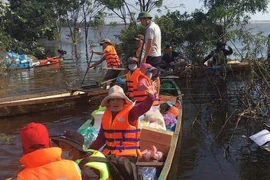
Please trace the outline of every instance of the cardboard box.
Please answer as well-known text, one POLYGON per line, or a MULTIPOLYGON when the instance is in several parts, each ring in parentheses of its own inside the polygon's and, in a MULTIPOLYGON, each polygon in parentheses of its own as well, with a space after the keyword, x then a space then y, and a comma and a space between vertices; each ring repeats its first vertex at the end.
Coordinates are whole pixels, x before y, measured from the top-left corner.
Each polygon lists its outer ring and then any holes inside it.
POLYGON ((172 136, 173 136, 173 132, 156 129, 148 127, 144 127, 141 129, 140 144, 140 150, 142 151, 146 149, 151 149, 153 145, 158 149, 156 150, 163 152, 166 157, 167 155, 170 147, 172 136))

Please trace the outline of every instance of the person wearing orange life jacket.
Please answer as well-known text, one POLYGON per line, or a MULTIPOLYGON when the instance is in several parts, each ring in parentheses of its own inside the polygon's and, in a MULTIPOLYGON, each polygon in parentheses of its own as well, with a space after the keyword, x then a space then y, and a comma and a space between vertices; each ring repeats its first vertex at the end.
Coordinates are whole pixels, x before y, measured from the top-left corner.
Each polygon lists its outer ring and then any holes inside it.
MULTIPOLYGON (((136 103, 140 103, 141 102, 146 98, 147 94, 146 89, 147 91, 147 85, 152 84, 153 82, 151 78, 157 73, 157 69, 149 64, 145 63, 143 63, 140 65, 140 69, 141 73, 139 77, 138 78, 137 84, 135 84, 133 85, 137 88, 134 91, 134 101, 135 99, 136 103)), ((157 95, 157 99, 153 102, 153 106, 157 106, 159 105, 159 101, 158 94, 157 95)))
POLYGON ((138 66, 138 59, 135 57, 129 57, 127 61, 127 66, 129 70, 127 74, 126 75, 126 79, 127 93, 129 98, 133 101, 134 101, 134 92, 137 88, 137 86, 134 86, 138 84, 139 76, 142 75, 142 74, 138 66))
POLYGON ((20 160, 22 168, 17 174, 15 179, 22 180, 41 180, 39 179, 46 180, 59 179, 76 180, 81 180, 81 176, 79 167, 76 163, 70 160, 64 160, 61 158, 62 150, 57 147, 51 147, 51 142, 49 136, 48 130, 43 124, 31 122, 20 130, 20 136, 24 155, 20 160))
POLYGON ((138 124, 138 118, 145 113, 150 109, 153 102, 156 98, 156 87, 155 83, 152 85, 148 85, 146 90, 148 94, 146 99, 142 102, 138 104, 134 105, 130 99, 125 95, 123 90, 120 86, 116 85, 110 88, 107 96, 101 101, 101 106, 106 107, 106 109, 102 118, 101 127, 97 138, 90 146, 91 149, 99 149, 105 145, 102 152, 104 155, 125 156, 129 158, 133 161, 136 159, 141 157, 140 146, 140 136, 138 124))
POLYGON ((108 167, 106 163, 104 162, 99 162, 98 159, 105 159, 105 157, 101 152, 94 150, 90 149, 86 149, 84 146, 84 139, 83 135, 78 132, 74 130, 67 130, 63 135, 54 137, 51 138, 54 143, 60 147, 63 151, 62 156, 67 156, 64 158, 71 159, 77 163, 80 167, 81 168, 82 180, 106 180, 110 179, 110 175, 108 167))
POLYGON ((136 49, 137 47, 136 51, 136 55, 135 57, 139 60, 139 64, 143 62, 140 61, 144 58, 145 51, 144 40, 144 36, 142 34, 138 34, 134 39, 136 42, 136 49))
MULTIPOLYGON (((92 53, 100 55, 102 55, 101 59, 88 67, 90 68, 94 68, 101 63, 106 60, 107 66, 109 68, 120 68, 121 66, 121 62, 113 45, 112 44, 110 39, 106 38, 100 42, 100 46, 101 44, 103 48, 103 52, 99 52, 92 50, 92 53)), ((103 81, 116 78, 119 75, 120 71, 118 70, 109 69, 105 75, 105 76, 103 79, 103 81)))

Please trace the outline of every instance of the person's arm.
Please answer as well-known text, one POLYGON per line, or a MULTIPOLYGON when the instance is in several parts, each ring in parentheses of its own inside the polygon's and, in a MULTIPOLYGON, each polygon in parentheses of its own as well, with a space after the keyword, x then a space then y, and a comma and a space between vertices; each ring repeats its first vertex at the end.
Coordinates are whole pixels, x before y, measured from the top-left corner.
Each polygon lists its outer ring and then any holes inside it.
POLYGON ((105 56, 103 56, 100 60, 89 66, 89 68, 93 68, 91 67, 95 68, 97 65, 101 64, 105 59, 106 61, 105 56))
POLYGON ((99 133, 96 139, 89 147, 91 149, 99 150, 105 143, 106 141, 103 128, 101 127, 99 131, 99 133))
POLYGON ((92 50, 93 55, 94 54, 103 55, 105 54, 104 50, 103 52, 100 52, 92 50))
POLYGON ((206 62, 206 61, 212 57, 213 57, 214 53, 214 51, 212 51, 209 55, 204 58, 202 63, 206 62))
POLYGON ((142 60, 142 63, 146 63, 146 60, 150 53, 150 51, 152 47, 153 40, 152 39, 148 39, 147 41, 147 45, 145 49, 145 54, 142 60))
POLYGON ((225 56, 230 55, 234 52, 233 51, 231 47, 229 46, 228 45, 228 50, 226 49, 224 49, 224 52, 225 56))
POLYGON ((142 115, 148 111, 149 111, 154 101, 158 99, 157 96, 156 88, 156 84, 155 81, 152 85, 148 85, 147 88, 146 92, 147 90, 148 95, 145 99, 145 100, 138 104, 137 104, 130 110, 128 118, 131 125, 135 125, 137 119, 142 115))

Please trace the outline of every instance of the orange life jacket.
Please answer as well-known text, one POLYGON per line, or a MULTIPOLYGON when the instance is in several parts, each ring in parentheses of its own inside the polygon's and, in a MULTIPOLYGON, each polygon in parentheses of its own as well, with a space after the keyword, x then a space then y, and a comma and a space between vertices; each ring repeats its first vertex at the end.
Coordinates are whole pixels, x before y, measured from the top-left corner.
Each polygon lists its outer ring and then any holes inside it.
POLYGON ((56 147, 51 147, 53 148, 48 148, 37 150, 33 152, 24 155, 20 160, 20 162, 26 167, 21 171, 19 172, 17 176, 19 180, 41 180, 64 179, 81 180, 81 177, 79 168, 76 164, 76 163, 70 160, 65 160, 61 159, 61 155, 62 151, 60 148, 56 147))
MULTIPOLYGON (((137 89, 139 81, 139 80, 136 81, 137 78, 138 80, 140 75, 141 76, 142 76, 147 80, 147 84, 152 84, 153 82, 150 78, 141 72, 140 74, 138 77, 134 77, 133 85, 135 86, 133 86, 134 92, 133 91, 134 98, 133 96, 133 101, 136 101, 136 103, 140 103, 141 102, 146 98, 148 94, 146 90, 139 90, 137 89)), ((160 104, 159 100, 155 100, 153 103, 153 106, 156 106, 160 104)), ((157 98, 159 99, 158 96, 157 98)))
POLYGON ((112 45, 108 45, 105 49, 105 57, 107 65, 107 67, 112 67, 110 68, 116 67, 120 67, 121 63, 119 58, 115 49, 112 45))
POLYGON ((104 113, 102 120, 102 126, 106 140, 106 144, 103 150, 103 154, 106 155, 111 154, 117 156, 130 156, 141 157, 141 153, 139 143, 140 139, 140 130, 138 127, 138 119, 135 126, 130 125, 128 118, 129 113, 133 106, 134 105, 128 105, 120 112, 118 113, 114 119, 112 119, 112 114, 109 108, 108 107, 104 113))
POLYGON ((142 74, 139 68, 136 69, 136 70, 131 73, 131 71, 129 71, 126 75, 126 82, 128 90, 128 95, 130 99, 134 100, 134 89, 136 89, 136 85, 135 87, 134 84, 138 84, 139 76, 142 74))

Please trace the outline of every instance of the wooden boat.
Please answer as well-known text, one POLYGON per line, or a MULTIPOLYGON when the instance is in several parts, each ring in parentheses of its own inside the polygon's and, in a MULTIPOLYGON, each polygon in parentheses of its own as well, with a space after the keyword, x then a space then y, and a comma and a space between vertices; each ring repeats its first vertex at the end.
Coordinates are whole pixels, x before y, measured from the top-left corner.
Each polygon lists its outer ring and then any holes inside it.
MULTIPOLYGON (((179 71, 173 72, 173 74, 180 76, 182 76, 193 75, 197 77, 198 76, 207 75, 220 72, 224 72, 224 67, 220 66, 209 67, 205 66, 191 65, 189 65, 179 71)), ((251 70, 251 63, 249 62, 231 61, 229 61, 225 67, 226 71, 226 74, 234 74, 248 72, 251 70)))
POLYGON ((46 94, 28 95, 18 97, 6 98, 1 98, 0 103, 0 118, 5 118, 11 116, 15 116, 23 114, 32 113, 50 110, 60 108, 71 108, 79 104, 92 102, 95 103, 99 99, 100 99, 107 94, 108 90, 97 87, 93 87, 87 90, 74 90, 72 93, 67 91, 66 92, 46 94))
MULTIPOLYGON (((158 180, 172 179, 176 179, 178 161, 181 142, 180 137, 181 139, 182 127, 182 108, 180 105, 179 110, 180 112, 178 117, 177 118, 177 123, 174 131, 172 137, 168 153, 165 161, 163 162, 137 162, 136 166, 145 167, 156 167, 157 171, 156 172, 156 176, 158 180)), ((175 103, 180 100, 181 102, 182 98, 182 95, 180 90, 174 79, 168 79, 164 76, 162 80, 161 78, 161 86, 160 93, 161 101, 170 101, 174 103, 175 103)), ((142 135, 139 139, 143 139, 142 135)))
MULTIPOLYGON (((158 170, 156 172, 156 176, 159 180, 172 179, 176 179, 175 177, 177 173, 177 166, 179 157, 180 145, 180 141, 182 129, 181 130, 182 124, 182 109, 180 105, 179 110, 180 112, 178 117, 177 118, 177 123, 174 132, 170 132, 172 133, 172 137, 170 142, 169 149, 166 158, 167 159, 163 162, 144 162, 140 161, 136 163, 137 166, 144 167, 154 167, 158 170)), ((161 100, 162 102, 169 101, 173 102, 174 103, 181 101, 182 94, 179 88, 173 79, 168 79, 163 77, 161 80, 161 85, 160 94, 161 100)), ((91 126, 90 123, 92 120, 88 120, 77 130, 81 133, 87 138, 88 137, 87 130, 85 130, 91 126)), ((94 118, 94 126, 96 130, 99 130, 102 114, 97 114, 98 120, 94 118)), ((85 144, 87 148, 88 147, 90 142, 88 142, 85 144)), ((140 138, 141 140, 144 138, 142 133, 140 138)), ((157 139, 153 139, 153 143, 157 141, 157 139)))
POLYGON ((45 59, 40 59, 36 61, 33 62, 33 67, 49 66, 55 64, 57 64, 61 62, 61 58, 59 57, 48 57, 45 59))

